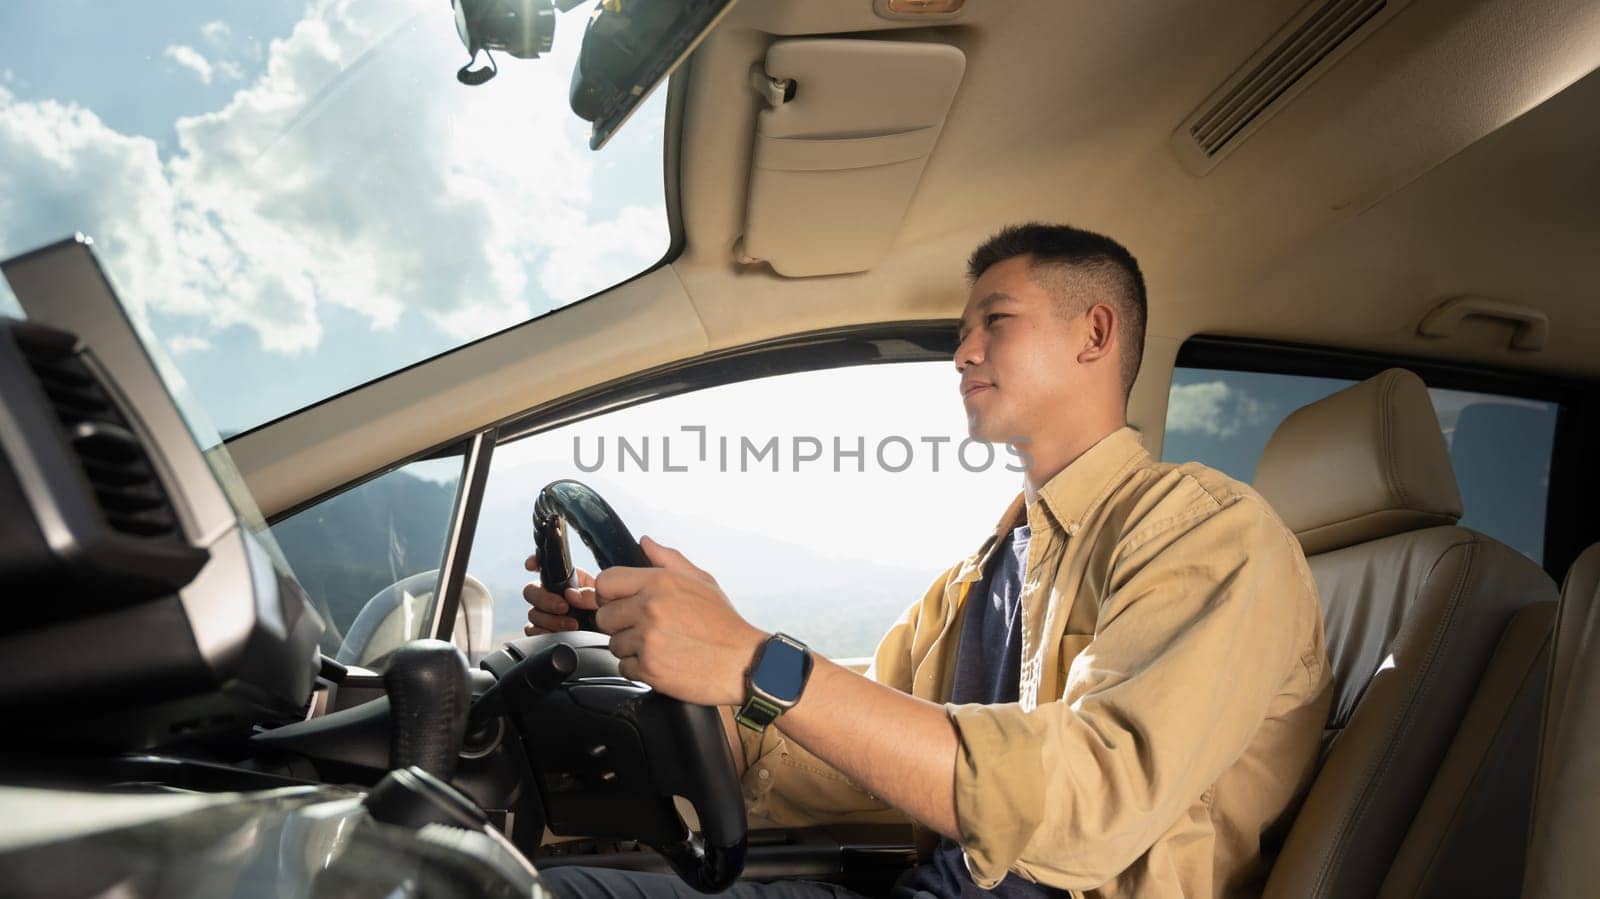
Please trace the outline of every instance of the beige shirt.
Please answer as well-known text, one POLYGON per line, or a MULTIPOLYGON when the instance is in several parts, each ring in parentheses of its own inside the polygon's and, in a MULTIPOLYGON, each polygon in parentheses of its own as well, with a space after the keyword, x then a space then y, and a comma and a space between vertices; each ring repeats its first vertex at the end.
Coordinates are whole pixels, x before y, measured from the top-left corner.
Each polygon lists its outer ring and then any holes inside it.
MULTIPOLYGON (((1101 440, 1046 484, 1030 508, 1019 495, 981 549, 940 576, 922 600, 904 613, 880 643, 868 677, 921 698, 946 703, 952 686, 963 605, 1002 536, 1024 519, 1032 527, 1020 606, 1022 651, 1019 703, 946 705, 959 736, 954 799, 965 861, 977 885, 991 889, 1009 871, 1033 881, 1094 896, 1189 897, 1258 894, 1274 849, 1313 774, 1332 691, 1317 591, 1296 538, 1253 489, 1203 465, 1154 463, 1128 427, 1101 440)), ((744 784, 751 814, 783 826, 884 818, 886 806, 771 727, 761 737, 740 729, 749 766, 744 784)))

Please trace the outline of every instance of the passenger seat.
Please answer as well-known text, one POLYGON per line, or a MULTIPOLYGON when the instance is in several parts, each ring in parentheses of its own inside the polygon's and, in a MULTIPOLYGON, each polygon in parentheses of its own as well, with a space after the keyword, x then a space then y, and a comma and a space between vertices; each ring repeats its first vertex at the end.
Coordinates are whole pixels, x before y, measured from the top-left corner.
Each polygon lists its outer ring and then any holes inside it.
POLYGON ((1600 547, 1599 543, 1585 551, 1570 567, 1563 590, 1554 644, 1554 655, 1542 732, 1531 841, 1523 896, 1530 899, 1597 895, 1600 886, 1600 753, 1595 747, 1600 743, 1600 547))
POLYGON ((1425 386, 1412 372, 1392 369, 1290 414, 1271 437, 1258 464, 1255 486, 1300 538, 1321 595, 1335 693, 1324 741, 1325 760, 1279 854, 1264 894, 1270 897, 1369 897, 1377 895, 1515 612, 1530 603, 1555 601, 1556 586, 1535 563, 1490 537, 1455 525, 1463 511, 1448 451, 1425 386))
POLYGON ((1524 874, 1537 763, 1540 723, 1549 671, 1556 603, 1536 602, 1518 609, 1505 631, 1460 727, 1378 893, 1378 899, 1466 899, 1470 897, 1514 897, 1520 892, 1524 874))

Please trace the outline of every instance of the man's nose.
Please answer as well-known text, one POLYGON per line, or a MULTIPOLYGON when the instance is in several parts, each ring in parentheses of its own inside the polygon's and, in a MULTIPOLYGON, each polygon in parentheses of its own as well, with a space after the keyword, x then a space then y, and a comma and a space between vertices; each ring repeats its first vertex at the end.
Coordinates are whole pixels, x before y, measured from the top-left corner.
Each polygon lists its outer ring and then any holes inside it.
POLYGON ((961 340, 954 354, 953 361, 958 372, 964 371, 967 366, 981 363, 982 359, 981 343, 976 334, 970 334, 965 338, 961 340))

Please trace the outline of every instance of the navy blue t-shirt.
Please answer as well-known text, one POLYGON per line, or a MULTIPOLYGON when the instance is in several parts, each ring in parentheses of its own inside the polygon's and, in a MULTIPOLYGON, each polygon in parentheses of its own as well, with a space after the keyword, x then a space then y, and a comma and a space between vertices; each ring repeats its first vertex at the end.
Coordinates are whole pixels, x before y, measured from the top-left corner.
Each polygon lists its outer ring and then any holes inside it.
MULTIPOLYGON (((1021 651, 1020 611, 1022 584, 1031 536, 1030 528, 1026 524, 1013 530, 1005 546, 997 547, 984 578, 969 594, 958 647, 950 702, 993 704, 1017 702, 1019 695, 1021 651)), ((930 861, 916 869, 901 885, 949 899, 960 897, 997 896, 1018 899, 1068 896, 1067 892, 1035 884, 1009 873, 993 891, 980 890, 968 874, 958 844, 942 838, 930 861)))

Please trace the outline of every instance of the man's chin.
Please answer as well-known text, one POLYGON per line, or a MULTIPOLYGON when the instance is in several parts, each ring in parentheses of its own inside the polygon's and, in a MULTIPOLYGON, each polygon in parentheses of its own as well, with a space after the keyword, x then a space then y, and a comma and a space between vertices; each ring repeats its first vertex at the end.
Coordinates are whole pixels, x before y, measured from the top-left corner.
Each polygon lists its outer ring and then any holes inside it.
POLYGON ((1008 438, 1001 436, 996 436, 999 430, 991 422, 987 422, 975 415, 968 415, 968 433, 971 440, 989 443, 1004 443, 1008 438))

